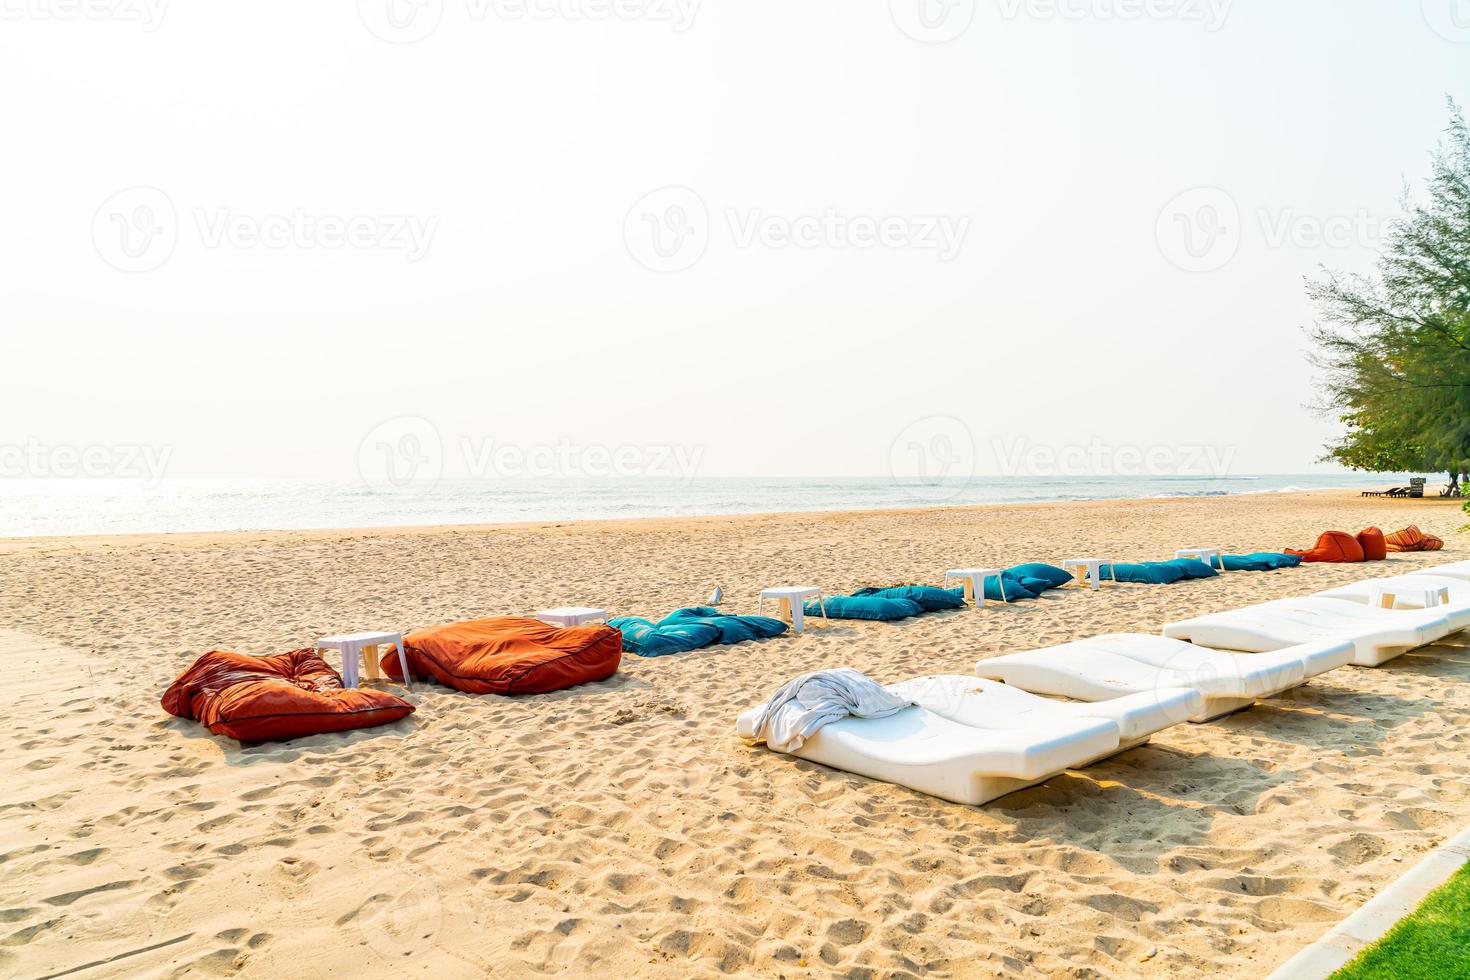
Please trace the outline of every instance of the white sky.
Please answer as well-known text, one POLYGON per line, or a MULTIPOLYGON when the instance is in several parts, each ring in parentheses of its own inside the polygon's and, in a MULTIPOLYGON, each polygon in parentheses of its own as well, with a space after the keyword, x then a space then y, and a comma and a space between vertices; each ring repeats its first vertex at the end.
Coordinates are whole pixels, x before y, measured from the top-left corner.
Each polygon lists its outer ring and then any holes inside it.
MULTIPOLYGON (((969 28, 947 44, 919 44, 915 0, 617 0, 624 15, 596 21, 574 0, 421 0, 436 29, 414 44, 385 43, 385 0, 232 4, 149 0, 0 0, 0 228, 0 443, 170 445, 174 475, 348 476, 369 430, 399 415, 427 417, 446 441, 702 446, 701 475, 860 475, 885 473, 896 437, 934 414, 962 419, 990 471, 993 439, 1033 446, 1217 446, 1238 472, 1307 472, 1335 427, 1312 414, 1303 278, 1319 265, 1368 268, 1373 236, 1353 232, 1337 246, 1276 240, 1281 229, 1394 216, 1403 180, 1419 181, 1446 120, 1445 94, 1470 103, 1470 12, 1464 0, 1149 0, 1088 0, 979 2, 969 28), (741 240, 752 212, 783 225, 830 210, 845 219, 970 222, 954 258, 914 247, 853 247, 851 237, 804 248, 741 240), (410 216, 433 231, 421 258, 394 247, 326 247, 316 238, 273 247, 213 233, 222 214, 248 229, 297 210, 317 218, 410 216), (639 200, 671 184, 696 192, 694 263, 655 273, 639 200), (113 196, 137 185, 161 190, 178 229, 172 253, 141 252, 146 271, 119 272, 121 227, 148 198, 113 196), (1177 205, 1227 234, 1191 260, 1168 204, 1199 186, 1220 188, 1177 205)), ((969 0, 927 0, 937 32, 962 27, 969 0)))

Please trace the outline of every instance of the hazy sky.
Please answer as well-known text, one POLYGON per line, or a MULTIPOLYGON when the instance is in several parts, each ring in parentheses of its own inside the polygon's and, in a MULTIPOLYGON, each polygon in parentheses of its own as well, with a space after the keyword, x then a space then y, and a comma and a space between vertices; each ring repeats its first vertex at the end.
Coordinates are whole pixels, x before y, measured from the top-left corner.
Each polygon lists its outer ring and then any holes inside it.
POLYGON ((1404 180, 1419 184, 1446 120, 1445 95, 1470 102, 1470 3, 1465 0, 991 0, 753 0, 380 0, 227 4, 157 0, 0 0, 0 129, 5 133, 0 248, 0 445, 170 448, 174 474, 349 476, 373 444, 436 443, 448 473, 474 468, 494 446, 698 450, 701 475, 877 475, 911 452, 972 453, 980 471, 1044 469, 1049 451, 1114 467, 1121 452, 1212 450, 1237 473, 1308 471, 1334 426, 1309 412, 1313 374, 1303 355, 1312 314, 1301 280, 1319 265, 1365 270, 1404 180))

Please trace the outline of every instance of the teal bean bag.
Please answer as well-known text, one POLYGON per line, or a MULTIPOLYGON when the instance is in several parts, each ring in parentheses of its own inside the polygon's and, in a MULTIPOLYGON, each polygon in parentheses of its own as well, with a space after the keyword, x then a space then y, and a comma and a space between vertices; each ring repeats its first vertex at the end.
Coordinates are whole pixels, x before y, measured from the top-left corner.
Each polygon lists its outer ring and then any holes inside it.
POLYGON ((717 642, 721 631, 712 625, 695 622, 668 626, 656 625, 649 620, 638 617, 618 617, 608 621, 608 625, 620 631, 623 639, 623 650, 642 657, 659 657, 683 653, 702 648, 717 642))
POLYGON ((880 589, 876 588, 865 588, 853 593, 854 597, 875 596, 881 598, 910 600, 919 604, 923 612, 927 612, 963 608, 966 604, 963 595, 963 589, 943 589, 930 586, 913 585, 880 589))
POLYGON ((789 627, 783 620, 762 616, 740 616, 725 614, 713 607, 690 607, 677 610, 659 623, 660 627, 696 624, 712 626, 718 630, 717 644, 727 645, 753 640, 777 637, 785 633, 789 627))
POLYGON ((989 576, 984 579, 984 593, 987 601, 1002 601, 1011 602, 1019 600, 1037 599, 1040 593, 1027 586, 1024 582, 1009 571, 1005 571, 1001 576, 989 576), (1004 578, 1004 598, 1002 595, 1000 579, 1004 578))
POLYGON ((729 644, 778 636, 787 630, 787 624, 771 617, 726 615, 711 607, 691 607, 676 611, 656 624, 641 617, 620 617, 609 621, 609 625, 619 629, 623 637, 623 650, 643 657, 659 657, 688 652, 716 644, 729 644))
POLYGON ((1181 558, 1162 563, 1179 568, 1185 577, 1191 579, 1217 577, 1219 572, 1202 560, 1194 558, 1181 558))
POLYGON ((1066 585, 1074 580, 1074 576, 1059 567, 1043 563, 1028 563, 1015 566, 1006 571, 1009 575, 1019 580, 1024 587, 1031 592, 1037 594, 1066 585))
MULTIPOLYGON (((885 598, 873 595, 835 596, 823 600, 828 618, 876 621, 889 621, 916 616, 924 611, 922 606, 914 600, 903 598, 885 598)), ((805 615, 809 617, 821 617, 823 606, 813 602, 804 606, 805 615)))
POLYGON ((1147 584, 1172 584, 1186 577, 1185 571, 1171 562, 1147 562, 1143 563, 1119 563, 1103 566, 1099 575, 1102 580, 1115 580, 1122 583, 1147 584))
POLYGON ((1223 555, 1223 562, 1225 571, 1266 571, 1297 567, 1301 564, 1301 556, 1275 553, 1254 553, 1246 555, 1223 555))

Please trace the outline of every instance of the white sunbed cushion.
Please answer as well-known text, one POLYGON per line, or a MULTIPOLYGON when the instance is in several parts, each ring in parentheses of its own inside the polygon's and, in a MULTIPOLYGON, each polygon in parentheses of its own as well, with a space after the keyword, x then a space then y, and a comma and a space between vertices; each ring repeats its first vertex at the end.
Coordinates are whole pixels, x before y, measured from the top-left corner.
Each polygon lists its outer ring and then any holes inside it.
POLYGON ((1396 597, 1394 608, 1385 611, 1396 611, 1403 609, 1427 611, 1447 619, 1452 630, 1459 631, 1470 627, 1470 581, 1449 577, 1424 574, 1407 575, 1372 579, 1315 593, 1317 597, 1344 600, 1366 605, 1371 609, 1381 609, 1373 604, 1378 597, 1380 589, 1398 587, 1429 592, 1441 589, 1448 593, 1448 603, 1425 606, 1422 596, 1406 595, 1396 597))
POLYGON ((1094 702, 1168 688, 1192 688, 1207 698, 1241 699, 1254 697, 1249 688, 1249 681, 1239 675, 1221 675, 1213 671, 1193 671, 1158 667, 1080 644, 1069 644, 1051 648, 1006 655, 979 661, 976 665, 977 676, 1007 683, 1031 692, 1094 702))
POLYGON ((1409 640, 1419 639, 1423 645, 1455 632, 1449 618, 1438 610, 1390 609, 1374 608, 1351 600, 1316 596, 1307 596, 1273 600, 1260 606, 1285 610, 1290 614, 1301 614, 1362 624, 1368 627, 1402 631, 1409 640))
POLYGON ((1116 723, 1125 742, 1137 741, 1191 717, 1203 709, 1202 696, 1192 688, 1164 688, 1091 704, 1050 700, 1003 683, 971 676, 955 675, 932 675, 889 686, 889 690, 951 720, 982 729, 1004 729, 1030 726, 1041 727, 1088 718, 1102 718, 1116 723))
POLYGON ((1316 599, 1269 603, 1197 617, 1165 625, 1164 636, 1218 649, 1263 653, 1307 643, 1351 641, 1355 648, 1353 663, 1364 666, 1375 666, 1410 649, 1430 643, 1436 637, 1427 635, 1418 622, 1407 622, 1402 619, 1392 622, 1352 614, 1353 608, 1366 611, 1364 607, 1342 600, 1316 599))
MULTIPOLYGON (((1121 740, 1117 724, 1097 717, 1037 727, 990 731, 952 721, 921 707, 912 707, 882 719, 847 718, 825 725, 792 755, 827 766, 902 785, 954 802, 975 805, 996 797, 995 778, 1025 783, 1038 781, 1117 750, 1121 740)), ((748 711, 736 725, 743 732, 750 728, 748 711)))
POLYGON ((1430 568, 1416 570, 1408 573, 1414 575, 1434 575, 1465 580, 1470 580, 1470 561, 1461 561, 1430 568))
MULTIPOLYGON (((1294 646, 1279 651, 1255 654, 1234 653, 1210 649, 1167 637, 1142 634, 1110 634, 1069 644, 1078 648, 1102 650, 1155 667, 1175 669, 1194 675, 1239 677, 1239 690, 1252 697, 1269 697, 1303 684, 1308 677, 1307 664, 1294 646)), ((1338 643, 1340 661, 1332 666, 1340 666, 1352 656, 1352 646, 1346 643, 1338 643)))

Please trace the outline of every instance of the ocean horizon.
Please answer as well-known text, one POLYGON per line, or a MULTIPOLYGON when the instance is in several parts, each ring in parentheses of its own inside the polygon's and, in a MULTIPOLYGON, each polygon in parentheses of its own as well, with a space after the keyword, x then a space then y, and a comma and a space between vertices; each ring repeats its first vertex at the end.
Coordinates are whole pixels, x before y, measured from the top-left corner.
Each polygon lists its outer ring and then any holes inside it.
POLYGON ((768 478, 445 479, 431 487, 389 493, 354 480, 170 478, 153 486, 134 480, 0 480, 0 538, 19 537, 396 527, 828 511, 869 510, 1120 499, 1156 499, 1278 493, 1405 483, 1407 476, 1336 472, 1307 474, 1251 474, 1216 476, 983 476, 943 481, 904 480, 890 477, 768 478))

